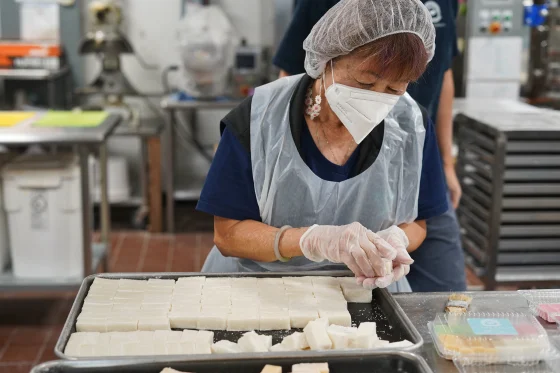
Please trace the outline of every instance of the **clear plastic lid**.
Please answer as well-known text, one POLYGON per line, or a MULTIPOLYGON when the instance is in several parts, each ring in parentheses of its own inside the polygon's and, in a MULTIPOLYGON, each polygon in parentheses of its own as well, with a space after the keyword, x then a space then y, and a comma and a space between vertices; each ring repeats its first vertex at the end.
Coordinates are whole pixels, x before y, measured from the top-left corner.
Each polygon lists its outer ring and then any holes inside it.
POLYGON ((438 314, 433 322, 428 325, 438 354, 461 365, 505 363, 536 363, 554 355, 554 349, 551 345, 545 330, 533 316, 522 313, 483 313, 470 312, 463 314, 438 314))
POLYGON ((560 316, 560 290, 532 290, 530 291, 519 291, 520 294, 526 298, 529 304, 529 307, 532 313, 548 322, 552 323, 556 322, 556 318, 560 316))

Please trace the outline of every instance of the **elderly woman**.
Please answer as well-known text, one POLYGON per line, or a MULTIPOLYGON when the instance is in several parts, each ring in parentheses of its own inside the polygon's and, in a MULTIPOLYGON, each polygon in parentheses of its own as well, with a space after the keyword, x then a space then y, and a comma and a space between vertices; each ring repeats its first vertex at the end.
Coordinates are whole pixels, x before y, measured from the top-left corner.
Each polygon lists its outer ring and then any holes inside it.
POLYGON ((433 126, 425 111, 406 92, 407 86, 420 77, 434 54, 435 32, 429 12, 419 0, 343 0, 327 12, 304 42, 306 74, 281 79, 256 89, 254 96, 247 99, 222 120, 222 137, 197 208, 215 216, 215 244, 203 268, 205 272, 330 270, 349 268, 363 285, 370 288, 391 286, 391 291, 411 291, 405 277, 413 261, 408 253, 419 247, 426 235, 425 219, 444 213, 447 209, 446 188, 433 126))

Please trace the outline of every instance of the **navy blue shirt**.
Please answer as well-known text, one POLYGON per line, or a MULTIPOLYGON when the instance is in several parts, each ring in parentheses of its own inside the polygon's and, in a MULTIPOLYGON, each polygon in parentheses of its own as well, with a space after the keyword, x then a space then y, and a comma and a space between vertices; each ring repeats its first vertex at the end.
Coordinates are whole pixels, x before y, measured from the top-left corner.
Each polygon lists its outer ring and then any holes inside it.
MULTIPOLYGON (((252 98, 250 97, 227 115, 221 122, 222 137, 208 175, 196 209, 216 216, 237 220, 249 220, 261 221, 260 213, 255 194, 250 153, 250 115, 252 98)), ((309 76, 303 76, 291 99, 289 116, 291 132, 300 155, 309 168, 319 177, 327 181, 341 182, 359 174, 373 164, 381 148, 384 130, 383 122, 375 128, 357 148, 344 165, 340 166, 332 163, 324 157, 316 145, 308 129, 303 113, 303 109, 306 91, 312 80, 309 76)), ((418 205, 418 220, 422 220, 443 214, 448 208, 445 182, 433 124, 424 111, 426 134, 423 152, 423 158, 418 205)))
MULTIPOLYGON (((458 10, 457 0, 421 0, 430 11, 436 31, 436 46, 435 55, 422 76, 418 81, 410 84, 407 90, 416 101, 427 109, 432 119, 436 119, 444 72, 451 67, 453 57, 457 55, 456 18, 458 10)), ((305 72, 304 68, 305 52, 303 48, 303 42, 315 24, 330 8, 340 0, 298 0, 295 7, 293 17, 275 56, 272 62, 278 67, 292 75, 299 74, 305 72)))

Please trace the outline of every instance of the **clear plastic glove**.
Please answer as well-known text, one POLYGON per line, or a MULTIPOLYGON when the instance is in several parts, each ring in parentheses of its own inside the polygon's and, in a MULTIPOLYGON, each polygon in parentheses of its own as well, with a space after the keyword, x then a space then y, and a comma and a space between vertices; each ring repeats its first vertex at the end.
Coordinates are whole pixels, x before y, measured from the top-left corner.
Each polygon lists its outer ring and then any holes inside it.
POLYGON ((386 271, 386 262, 395 260, 398 252, 381 237, 358 223, 353 223, 345 226, 325 226, 315 225, 309 228, 300 239, 300 247, 305 257, 315 262, 327 260, 334 263, 345 263, 357 277, 361 276, 372 278, 390 275, 386 271))
POLYGON ((407 249, 409 242, 408 238, 403 230, 395 225, 376 233, 392 246, 397 252, 396 256, 393 263, 393 271, 392 276, 388 276, 373 278, 361 277, 357 279, 358 283, 367 288, 384 288, 406 276, 410 271, 410 265, 414 262, 410 255, 408 254, 407 249))

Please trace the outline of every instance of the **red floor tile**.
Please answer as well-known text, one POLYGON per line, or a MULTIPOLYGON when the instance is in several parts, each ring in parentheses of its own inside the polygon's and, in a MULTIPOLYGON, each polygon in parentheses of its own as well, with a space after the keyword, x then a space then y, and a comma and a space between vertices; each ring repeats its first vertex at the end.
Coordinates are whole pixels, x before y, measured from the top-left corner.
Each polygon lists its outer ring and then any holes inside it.
POLYGON ((29 363, 17 364, 12 364, 14 363, 6 364, 0 363, 0 373, 29 373, 31 369, 34 365, 29 363))
POLYGON ((19 345, 10 343, 4 351, 3 355, 0 359, 0 363, 31 362, 31 363, 35 362, 40 352, 40 346, 36 345, 19 345))
POLYGON ((9 340, 11 336, 14 332, 16 328, 12 326, 2 325, 0 325, 0 352, 9 340))
POLYGON ((40 363, 48 361, 57 360, 59 359, 54 352, 54 350, 56 343, 47 343, 38 360, 38 363, 40 363))
POLYGON ((22 345, 33 346, 37 347, 43 345, 47 341, 50 336, 52 331, 52 327, 48 326, 25 326, 21 327, 18 327, 12 335, 10 341, 10 345, 22 345))
POLYGON ((147 251, 140 270, 143 272, 162 272, 166 271, 169 259, 172 249, 172 240, 171 236, 156 235, 148 238, 147 251))

